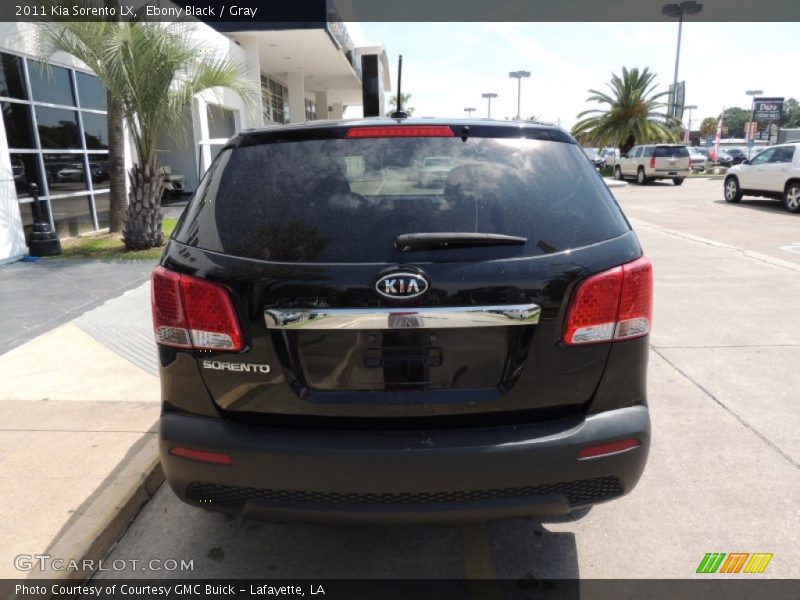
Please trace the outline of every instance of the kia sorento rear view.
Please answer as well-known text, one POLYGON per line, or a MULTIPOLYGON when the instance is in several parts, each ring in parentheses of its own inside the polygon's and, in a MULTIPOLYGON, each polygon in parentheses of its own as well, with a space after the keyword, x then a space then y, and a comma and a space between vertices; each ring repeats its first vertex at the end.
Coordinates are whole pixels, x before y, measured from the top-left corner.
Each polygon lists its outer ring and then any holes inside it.
POLYGON ((631 492, 644 469, 650 441, 646 375, 652 308, 652 268, 615 200, 574 139, 559 128, 514 122, 375 119, 359 121, 321 122, 242 132, 225 146, 203 178, 153 274, 153 316, 162 380, 161 454, 166 478, 177 496, 194 506, 277 521, 368 522, 442 522, 563 514, 631 492))

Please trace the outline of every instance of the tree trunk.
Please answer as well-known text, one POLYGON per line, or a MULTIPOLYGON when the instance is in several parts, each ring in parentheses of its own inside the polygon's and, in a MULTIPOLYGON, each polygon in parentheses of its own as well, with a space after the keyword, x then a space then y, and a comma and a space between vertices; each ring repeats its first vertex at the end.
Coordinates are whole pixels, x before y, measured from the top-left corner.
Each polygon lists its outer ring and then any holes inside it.
POLYGON ((109 210, 109 230, 113 233, 119 233, 123 231, 127 209, 125 197, 124 135, 122 112, 119 101, 109 93, 107 93, 109 147, 109 183, 110 187, 109 210))
POLYGON ((620 147, 620 154, 627 154, 630 149, 636 145, 636 140, 634 136, 630 134, 624 143, 620 147))
POLYGON ((137 164, 128 171, 130 188, 127 216, 124 231, 124 242, 127 249, 132 250, 140 250, 163 245, 161 199, 164 189, 164 175, 158 172, 156 164, 152 162, 141 167, 137 164))

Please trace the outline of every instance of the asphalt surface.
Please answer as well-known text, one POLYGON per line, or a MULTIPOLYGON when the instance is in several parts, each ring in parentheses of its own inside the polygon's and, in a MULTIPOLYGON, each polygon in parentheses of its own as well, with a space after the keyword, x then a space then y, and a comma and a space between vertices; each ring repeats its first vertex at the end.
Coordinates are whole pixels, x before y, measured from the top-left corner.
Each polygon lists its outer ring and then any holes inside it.
POLYGON ((786 213, 776 201, 746 200, 735 206, 722 202, 722 180, 689 179, 681 187, 658 183, 615 190, 615 195, 632 222, 654 267, 656 300, 649 379, 653 440, 648 466, 638 487, 629 495, 562 522, 508 521, 459 528, 407 527, 346 528, 290 524, 280 525, 245 522, 180 504, 165 484, 145 507, 108 559, 182 559, 194 562, 190 571, 145 571, 140 567, 101 574, 97 577, 422 578, 682 578, 693 577, 706 552, 763 552, 775 554, 762 577, 795 577, 800 559, 800 451, 797 361, 800 331, 796 308, 800 290, 800 224, 800 217, 786 213))

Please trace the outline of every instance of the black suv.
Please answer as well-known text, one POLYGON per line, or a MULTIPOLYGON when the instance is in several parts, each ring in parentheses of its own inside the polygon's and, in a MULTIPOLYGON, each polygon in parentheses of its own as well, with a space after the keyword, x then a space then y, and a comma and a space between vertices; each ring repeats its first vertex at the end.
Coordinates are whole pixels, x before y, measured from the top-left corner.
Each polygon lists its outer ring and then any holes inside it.
POLYGON ((163 402, 159 444, 166 478, 178 497, 193 505, 279 521, 466 521, 533 515, 558 515, 630 492, 644 470, 650 438, 646 377, 652 298, 652 268, 614 198, 572 137, 557 127, 485 120, 372 119, 360 121, 320 122, 241 132, 219 153, 187 207, 152 278, 154 327, 159 349, 163 402), (428 157, 448 157, 446 173, 421 185, 421 172, 428 157))

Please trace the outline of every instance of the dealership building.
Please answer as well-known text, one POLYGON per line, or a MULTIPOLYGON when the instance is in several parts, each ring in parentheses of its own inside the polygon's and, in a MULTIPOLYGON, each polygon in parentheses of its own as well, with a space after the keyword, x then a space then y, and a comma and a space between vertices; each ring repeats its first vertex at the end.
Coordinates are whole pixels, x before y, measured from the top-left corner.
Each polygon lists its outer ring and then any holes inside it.
MULTIPOLYGON (((76 236, 109 227, 108 130, 105 90, 97 77, 76 59, 59 53, 50 58, 47 70, 36 58, 34 24, 0 22, 0 246, 0 264, 27 255, 25 240, 32 227, 33 217, 29 183, 37 183, 50 223, 60 237, 76 236)), ((246 108, 238 96, 228 90, 210 90, 194 97, 189 108, 191 127, 185 141, 166 134, 159 142, 159 163, 185 176, 185 190, 191 192, 224 143, 240 129, 343 117, 346 107, 353 116, 384 114, 383 95, 391 89, 387 54, 381 45, 355 46, 348 29, 322 0, 318 21, 291 24, 273 23, 195 23, 192 30, 208 53, 244 62, 254 83, 262 89, 256 110, 246 108)), ((126 164, 131 165, 135 157, 126 139, 126 164)))

